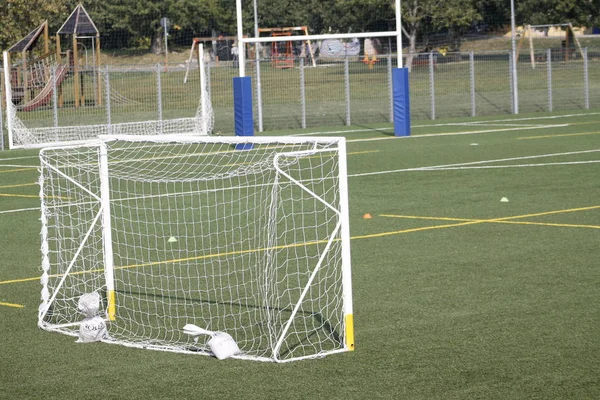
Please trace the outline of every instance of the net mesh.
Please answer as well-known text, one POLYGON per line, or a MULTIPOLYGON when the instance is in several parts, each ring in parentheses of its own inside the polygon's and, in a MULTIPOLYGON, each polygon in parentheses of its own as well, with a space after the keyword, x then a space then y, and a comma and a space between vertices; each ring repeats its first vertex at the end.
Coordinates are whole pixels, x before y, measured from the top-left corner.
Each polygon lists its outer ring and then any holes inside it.
MULTIPOLYGON (((109 322, 110 339, 125 345, 174 351, 207 353, 202 337, 198 344, 182 332, 183 326, 190 323, 212 331, 223 331, 233 336, 242 351, 241 357, 264 360, 293 360, 346 350, 345 337, 340 199, 339 147, 337 138, 329 141, 305 139, 294 143, 270 142, 253 144, 252 150, 236 150, 230 142, 171 143, 107 141, 112 255, 107 255, 103 245, 106 235, 101 226, 101 181, 99 169, 99 146, 47 149, 41 151, 43 287, 39 326, 73 335, 82 316, 77 312, 78 299, 83 293, 107 290, 104 266, 106 257, 114 259, 114 287, 116 299, 116 319, 109 322)), ((103 309, 107 307, 105 295, 103 309)))
MULTIPOLYGON (((8 94, 7 111, 8 129, 11 133, 13 148, 43 147, 52 144, 63 144, 94 139, 101 135, 140 135, 181 134, 206 135, 212 133, 214 126, 214 113, 208 89, 208 84, 205 80, 200 82, 201 88, 198 103, 194 116, 190 117, 140 121, 98 124, 85 124, 85 119, 80 125, 64 126, 57 126, 56 122, 51 126, 27 126, 26 122, 19 117, 23 114, 23 106, 13 104, 11 83, 6 81, 8 94)), ((111 86, 109 81, 103 79, 103 85, 110 99, 104 107, 107 109, 106 113, 110 114, 109 104, 113 104, 113 107, 131 101, 123 96, 111 86)), ((54 86, 59 87, 50 80, 46 84, 46 88, 39 96, 49 98, 51 103, 55 102, 54 86)), ((63 65, 57 64, 52 67, 57 71, 54 76, 61 74, 64 69, 63 65)), ((198 69, 202 69, 201 74, 205 74, 205 64, 200 62, 198 69)), ((108 73, 100 75, 105 79, 108 73)), ((55 104, 53 109, 58 110, 55 104)))

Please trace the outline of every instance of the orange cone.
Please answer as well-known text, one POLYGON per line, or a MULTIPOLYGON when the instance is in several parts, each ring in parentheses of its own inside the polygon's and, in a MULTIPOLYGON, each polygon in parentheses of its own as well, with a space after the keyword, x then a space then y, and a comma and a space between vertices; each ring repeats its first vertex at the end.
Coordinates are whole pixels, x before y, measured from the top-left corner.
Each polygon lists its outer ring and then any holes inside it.
POLYGON ((367 213, 363 215, 363 219, 371 219, 372 217, 373 216, 369 213, 367 213))

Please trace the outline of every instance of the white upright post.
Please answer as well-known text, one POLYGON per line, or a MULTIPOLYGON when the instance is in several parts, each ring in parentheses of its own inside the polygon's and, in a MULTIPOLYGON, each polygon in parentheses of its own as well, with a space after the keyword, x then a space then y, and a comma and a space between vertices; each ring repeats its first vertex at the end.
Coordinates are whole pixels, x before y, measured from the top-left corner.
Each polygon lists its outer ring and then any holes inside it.
POLYGON ((401 8, 401 0, 395 0, 395 6, 396 28, 397 39, 398 57, 398 68, 402 68, 403 64, 402 43, 402 31, 401 8))
POLYGON ((102 232, 104 263, 104 269, 107 293, 107 309, 108 319, 112 321, 116 319, 116 306, 114 276, 114 266, 111 228, 112 230, 110 209, 109 176, 107 148, 106 143, 101 143, 99 150, 100 184, 100 193, 102 212, 102 232))
POLYGON ((242 13, 242 9, 241 0, 236 0, 236 9, 237 31, 237 35, 238 39, 237 43, 239 52, 238 58, 239 62, 239 76, 244 78, 245 74, 245 44, 243 41, 243 36, 242 13))
POLYGON ((339 173, 340 206, 342 254, 342 289, 344 301, 344 321, 345 343, 347 350, 354 351, 354 331, 352 293, 351 278, 350 228, 349 227, 349 204, 347 176, 346 143, 344 137, 339 143, 339 173))

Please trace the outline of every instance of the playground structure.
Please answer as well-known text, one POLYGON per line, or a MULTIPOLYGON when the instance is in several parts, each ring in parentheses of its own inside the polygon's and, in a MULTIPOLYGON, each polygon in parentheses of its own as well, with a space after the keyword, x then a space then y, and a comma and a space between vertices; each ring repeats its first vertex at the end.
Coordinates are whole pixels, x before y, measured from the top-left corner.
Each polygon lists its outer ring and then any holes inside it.
POLYGON ((192 39, 192 44, 190 50, 189 57, 186 64, 186 73, 184 79, 185 84, 187 81, 190 67, 194 59, 198 59, 198 51, 200 44, 211 43, 215 61, 218 64, 220 60, 229 60, 230 50, 229 42, 232 43, 237 40, 237 36, 223 36, 221 35, 217 37, 196 37, 192 39), (224 45, 218 45, 219 42, 224 43, 224 45), (195 53, 197 57, 193 57, 195 53))
POLYGON ((78 107, 85 105, 84 86, 83 74, 91 74, 94 82, 94 99, 95 105, 101 105, 102 101, 100 75, 100 43, 99 32, 83 6, 79 4, 56 33, 56 49, 51 52, 48 24, 46 20, 8 50, 12 92, 12 99, 18 111, 32 111, 47 104, 52 97, 55 87, 58 95, 58 106, 62 107, 64 103, 62 85, 67 78, 73 77, 73 106, 78 107), (82 41, 86 39, 92 39, 93 65, 81 65, 80 56, 80 47, 87 48, 82 41), (71 36, 71 48, 63 52, 61 48, 61 36, 71 36), (18 60, 14 63, 10 61, 11 54, 20 54, 18 60))
POLYGON ((518 44, 516 57, 518 61, 521 49, 526 39, 528 38, 530 54, 530 60, 532 69, 535 69, 536 65, 536 60, 534 42, 534 31, 542 30, 546 32, 546 36, 547 38, 548 31, 552 29, 562 31, 564 29, 565 34, 564 38, 561 42, 561 57, 563 61, 567 62, 574 57, 577 50, 583 59, 584 55, 583 50, 575 33, 575 31, 571 23, 566 23, 564 24, 529 25, 526 25, 518 44))
MULTIPOLYGON (((80 3, 74 10, 57 32, 56 37, 56 52, 59 64, 61 61, 61 35, 67 36, 71 36, 72 50, 72 74, 75 79, 73 87, 74 93, 74 102, 75 108, 85 104, 85 98, 83 88, 83 73, 91 73, 94 78, 95 105, 99 106, 102 102, 101 90, 100 67, 100 35, 97 28, 87 12, 80 3), (93 61, 94 65, 90 68, 87 64, 83 69, 80 63, 79 50, 80 46, 86 48, 82 41, 86 39, 91 40, 92 44, 91 48, 93 52, 93 61)), ((63 105, 62 90, 59 94, 59 105, 63 105)))
MULTIPOLYGON (((186 66, 186 73, 184 79, 184 84, 187 80, 191 65, 196 57, 198 46, 203 43, 211 43, 215 62, 218 66, 219 61, 230 59, 231 47, 237 45, 237 36, 225 36, 221 35, 213 37, 199 37, 193 38, 186 66)), ((278 42, 274 41, 271 45, 271 54, 272 66, 278 68, 293 68, 295 56, 291 42, 278 42)), ((300 27, 270 28, 258 28, 259 34, 264 33, 270 33, 272 37, 285 36, 292 36, 292 33, 296 31, 300 32, 304 35, 308 35, 308 29, 305 25, 300 27)), ((314 51, 310 40, 303 42, 300 57, 309 57, 313 66, 316 67, 316 63, 314 51), (308 48, 308 54, 305 53, 308 48)), ((260 57, 258 46, 251 46, 245 43, 245 50, 250 56, 250 58, 260 57)))
MULTIPOLYGON (((291 41, 278 42, 274 40, 271 44, 271 52, 272 66, 276 68, 292 68, 294 65, 294 59, 295 57, 291 41)), ((258 28, 259 35, 262 33, 269 33, 271 37, 292 36, 294 32, 299 32, 303 35, 308 35, 308 26, 301 26, 299 27, 267 28, 258 28)), ((309 56, 312 61, 312 65, 316 67, 316 63, 310 39, 302 43, 302 49, 300 53, 301 58, 309 56), (306 54, 306 46, 308 49, 308 54, 306 54)))

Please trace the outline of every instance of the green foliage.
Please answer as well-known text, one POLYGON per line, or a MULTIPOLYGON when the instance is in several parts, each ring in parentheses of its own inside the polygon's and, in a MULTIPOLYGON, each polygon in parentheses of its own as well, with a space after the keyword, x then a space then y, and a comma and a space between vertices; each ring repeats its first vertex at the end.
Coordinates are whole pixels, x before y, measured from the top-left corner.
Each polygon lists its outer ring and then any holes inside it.
POLYGON ((337 33, 379 31, 391 30, 395 29, 395 17, 393 7, 393 1, 389 2, 384 2, 377 0, 347 0, 343 1, 335 0, 312 0, 310 8, 309 23, 312 32, 319 33, 337 33))
POLYGON ((2 29, 0 29, 0 49, 5 50, 13 45, 46 20, 48 20, 50 26, 56 25, 61 19, 66 17, 68 11, 64 0, 4 0, 0 2, 0 16, 2 29))
MULTIPOLYGON (((231 35, 236 34, 235 0, 2 0, 0 4, 0 13, 2 20, 0 35, 0 47, 7 49, 45 20, 49 21, 51 33, 56 32, 77 4, 82 3, 91 16, 102 35, 102 46, 106 49, 118 49, 138 47, 143 44, 149 49, 160 51, 164 35, 160 24, 161 18, 167 17, 171 23, 169 30, 170 40, 177 44, 188 46, 192 37, 203 37, 222 34, 231 35)), ((258 0, 258 25, 263 28, 308 25, 311 33, 338 33, 395 30, 394 0, 258 0)), ((405 36, 415 41, 424 34, 436 32, 447 32, 458 37, 477 22, 493 29, 499 29, 510 24, 510 2, 506 0, 403 0, 401 3, 405 36)), ((516 3, 517 23, 547 24, 568 22, 589 27, 600 23, 600 0, 521 0, 516 3)), ((246 34, 253 34, 254 16, 252 3, 245 0, 243 17, 246 34)))
POLYGON ((577 1, 567 0, 529 0, 518 4, 517 13, 520 17, 520 22, 534 24, 554 24, 570 22, 575 25, 589 26, 599 22, 600 10, 600 2, 596 0, 581 0, 577 1))

